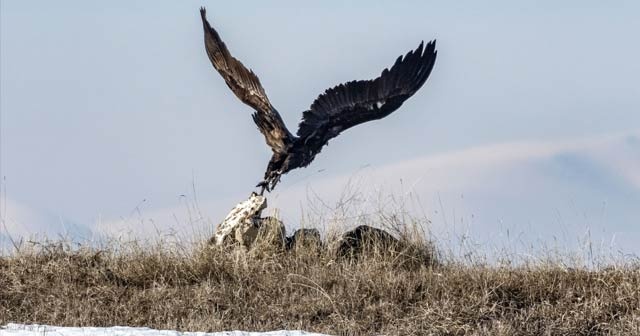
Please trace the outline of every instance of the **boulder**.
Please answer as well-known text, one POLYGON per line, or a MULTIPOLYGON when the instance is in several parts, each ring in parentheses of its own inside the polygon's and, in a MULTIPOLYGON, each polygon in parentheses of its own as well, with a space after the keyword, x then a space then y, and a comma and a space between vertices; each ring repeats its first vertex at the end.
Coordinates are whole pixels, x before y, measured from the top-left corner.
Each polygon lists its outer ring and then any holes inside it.
POLYGON ((285 245, 286 236, 285 233, 285 227, 282 221, 274 217, 266 217, 262 218, 258 218, 254 219, 254 227, 257 227, 257 231, 255 236, 250 236, 243 237, 244 241, 250 241, 249 243, 245 243, 245 246, 253 250, 258 249, 262 251, 266 249, 272 249, 281 250, 285 245), (250 238, 254 237, 251 241, 250 238))
POLYGON ((365 225, 361 225, 343 234, 336 249, 336 255, 339 257, 357 257, 366 251, 383 253, 397 251, 401 248, 399 240, 384 230, 365 225))
POLYGON ((286 237, 286 249, 291 250, 300 248, 304 247, 314 249, 319 249, 322 245, 320 233, 317 229, 299 229, 290 237, 286 237))

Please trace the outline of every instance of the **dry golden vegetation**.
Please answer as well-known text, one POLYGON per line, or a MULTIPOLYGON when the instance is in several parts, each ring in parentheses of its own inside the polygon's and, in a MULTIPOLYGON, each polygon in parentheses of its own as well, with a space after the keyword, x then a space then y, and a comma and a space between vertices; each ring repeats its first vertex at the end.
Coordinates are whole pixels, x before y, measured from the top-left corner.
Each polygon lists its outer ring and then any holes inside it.
POLYGON ((389 253, 372 248, 358 258, 338 258, 327 248, 318 249, 301 247, 289 252, 273 250, 256 252, 206 247, 185 248, 160 244, 150 247, 132 243, 113 243, 103 248, 73 248, 67 243, 41 243, 0 258, 0 322, 35 323, 71 326, 105 326, 122 325, 195 331, 300 329, 333 334, 437 335, 640 335, 640 265, 632 260, 621 265, 594 269, 562 267, 560 263, 548 262, 505 267, 450 260, 435 261, 429 244, 412 239, 400 253, 389 253))

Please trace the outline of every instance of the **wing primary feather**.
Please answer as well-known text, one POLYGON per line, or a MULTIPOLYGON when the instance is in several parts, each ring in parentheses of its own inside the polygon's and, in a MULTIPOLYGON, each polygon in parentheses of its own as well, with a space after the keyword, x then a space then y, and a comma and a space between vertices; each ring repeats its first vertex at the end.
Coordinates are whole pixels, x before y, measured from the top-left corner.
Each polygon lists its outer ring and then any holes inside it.
POLYGON ((417 48, 397 57, 392 66, 383 70, 379 77, 372 80, 362 81, 351 81, 326 90, 311 105, 310 110, 305 112, 297 133, 305 143, 314 145, 313 152, 319 152, 320 148, 331 138, 336 136, 339 132, 361 123, 381 118, 391 113, 399 107, 421 87, 428 78, 433 67, 436 56, 435 40, 425 44, 422 40, 417 48))
POLYGON ((291 144, 294 138, 288 130, 279 114, 270 102, 259 79, 253 71, 247 68, 238 60, 232 56, 216 30, 211 26, 206 17, 206 9, 202 6, 200 10, 203 25, 205 48, 208 56, 213 66, 225 81, 227 85, 240 100, 254 109, 253 119, 264 136, 267 143, 274 152, 282 152, 291 144))

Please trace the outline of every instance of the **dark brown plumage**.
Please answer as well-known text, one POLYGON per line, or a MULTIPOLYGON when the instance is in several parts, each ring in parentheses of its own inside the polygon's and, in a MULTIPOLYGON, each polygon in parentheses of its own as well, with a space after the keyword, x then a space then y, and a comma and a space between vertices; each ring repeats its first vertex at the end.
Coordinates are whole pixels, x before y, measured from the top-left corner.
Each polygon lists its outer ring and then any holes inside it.
POLYGON ((206 18, 206 9, 200 8, 204 31, 204 40, 207 53, 214 67, 220 74, 228 86, 241 101, 255 109, 253 119, 273 152, 263 180, 259 185, 264 190, 271 191, 279 181, 282 175, 293 169, 309 165, 328 141, 350 127, 369 121, 383 118, 397 109, 425 83, 434 65, 437 54, 434 39, 425 46, 422 42, 417 49, 397 58, 395 64, 389 69, 385 69, 378 78, 371 80, 352 81, 327 90, 314 101, 309 110, 304 112, 296 137, 290 133, 276 109, 271 104, 257 76, 231 55, 216 31, 210 25, 206 18))

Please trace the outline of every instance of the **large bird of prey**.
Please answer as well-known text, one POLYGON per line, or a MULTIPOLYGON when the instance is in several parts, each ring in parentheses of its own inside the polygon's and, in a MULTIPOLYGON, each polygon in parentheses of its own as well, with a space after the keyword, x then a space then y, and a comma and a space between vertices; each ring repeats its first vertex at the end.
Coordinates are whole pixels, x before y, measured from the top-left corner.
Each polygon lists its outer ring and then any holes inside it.
POLYGON ((328 141, 350 127, 369 121, 383 118, 397 109, 423 85, 429 76, 436 60, 435 40, 428 43, 425 48, 422 41, 417 49, 397 58, 392 68, 383 70, 379 77, 372 80, 353 81, 328 89, 316 99, 308 110, 303 112, 296 136, 290 133, 278 112, 271 104, 258 78, 252 70, 248 69, 238 60, 232 56, 217 32, 207 21, 205 8, 200 9, 204 32, 204 40, 207 54, 214 68, 220 73, 227 85, 240 100, 254 109, 253 119, 273 152, 262 182, 256 186, 262 188, 260 194, 266 190, 271 191, 279 181, 282 175, 296 168, 308 166, 328 141))

